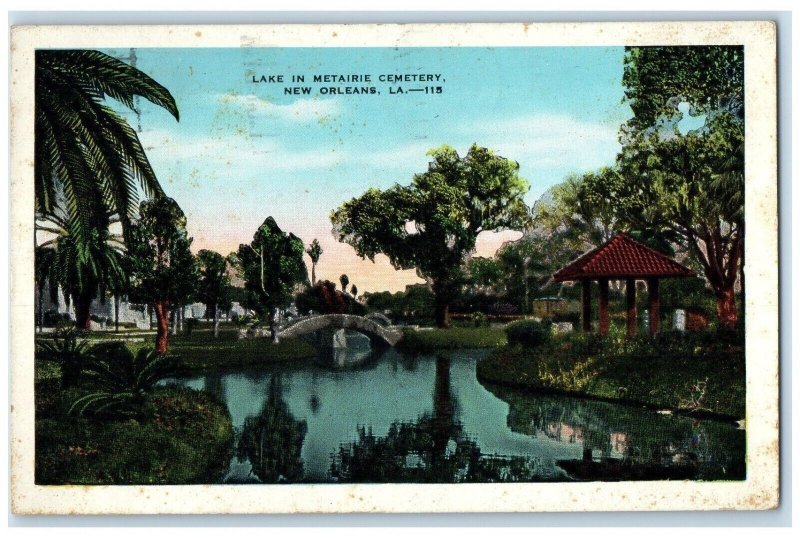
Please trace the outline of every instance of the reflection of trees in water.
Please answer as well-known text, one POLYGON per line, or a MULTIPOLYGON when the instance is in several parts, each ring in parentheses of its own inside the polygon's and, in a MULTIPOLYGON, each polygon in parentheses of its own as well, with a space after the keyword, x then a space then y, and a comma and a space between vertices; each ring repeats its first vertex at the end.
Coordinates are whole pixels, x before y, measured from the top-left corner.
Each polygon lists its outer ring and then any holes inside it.
POLYGON ((246 457, 251 462, 253 473, 263 482, 291 482, 301 480, 304 472, 303 462, 300 456, 307 429, 307 425, 305 421, 295 419, 283 398, 280 378, 277 374, 271 379, 268 396, 260 413, 246 418, 237 448, 237 455, 242 462, 246 457))
POLYGON ((331 467, 331 477, 342 482, 467 482, 521 481, 537 479, 538 463, 533 458, 493 456, 482 455, 478 444, 466 436, 461 424, 455 420, 457 405, 450 386, 450 362, 447 356, 438 356, 436 364, 436 375, 433 397, 433 415, 425 414, 412 423, 393 423, 385 437, 375 436, 370 428, 358 427, 358 441, 341 447, 338 454, 334 455, 331 467))
POLYGON ((508 388, 491 385, 486 388, 509 404, 508 425, 515 432, 536 436, 542 435, 562 442, 583 444, 583 461, 591 461, 595 452, 599 452, 601 461, 613 458, 635 465, 662 465, 665 469, 676 466, 692 466, 697 468, 697 479, 744 479, 745 432, 735 430, 732 425, 718 421, 694 420, 684 417, 657 414, 643 409, 575 398, 539 396, 508 388))

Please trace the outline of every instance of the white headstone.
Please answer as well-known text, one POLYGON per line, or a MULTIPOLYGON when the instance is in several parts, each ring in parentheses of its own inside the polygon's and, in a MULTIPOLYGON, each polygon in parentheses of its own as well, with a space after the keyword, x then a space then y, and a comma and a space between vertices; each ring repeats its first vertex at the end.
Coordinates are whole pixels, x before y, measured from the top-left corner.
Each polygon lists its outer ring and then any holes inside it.
POLYGON ((675 309, 673 317, 673 328, 678 331, 686 331, 686 314, 685 310, 681 309, 675 309))

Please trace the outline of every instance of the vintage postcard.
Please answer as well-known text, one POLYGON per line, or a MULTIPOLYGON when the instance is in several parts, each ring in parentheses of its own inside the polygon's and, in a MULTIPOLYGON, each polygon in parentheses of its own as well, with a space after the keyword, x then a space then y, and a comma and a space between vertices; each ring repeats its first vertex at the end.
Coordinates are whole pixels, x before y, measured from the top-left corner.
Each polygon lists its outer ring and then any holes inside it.
POLYGON ((11 277, 12 501, 18 514, 437 512, 769 509, 778 506, 778 299, 775 27, 765 22, 226 26, 31 26, 12 29, 11 277))

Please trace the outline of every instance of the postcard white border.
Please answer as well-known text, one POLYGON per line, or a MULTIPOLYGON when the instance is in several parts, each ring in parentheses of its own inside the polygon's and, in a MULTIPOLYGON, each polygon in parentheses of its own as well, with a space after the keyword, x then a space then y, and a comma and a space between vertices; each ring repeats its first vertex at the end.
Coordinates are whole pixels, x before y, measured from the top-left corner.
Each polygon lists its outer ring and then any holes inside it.
POLYGON ((559 23, 314 25, 22 26, 11 28, 11 206, 10 210, 11 286, 10 308, 11 378, 11 507, 15 514, 166 514, 483 512, 772 509, 777 506, 779 491, 778 368, 778 289, 776 63, 775 25, 771 22, 723 22, 559 23), (649 482, 513 484, 355 485, 37 486, 34 481, 33 353, 34 349, 33 206, 34 49, 39 48, 182 47, 276 47, 551 46, 702 45, 707 44, 745 46, 746 164, 746 240, 747 480, 739 482, 649 482))

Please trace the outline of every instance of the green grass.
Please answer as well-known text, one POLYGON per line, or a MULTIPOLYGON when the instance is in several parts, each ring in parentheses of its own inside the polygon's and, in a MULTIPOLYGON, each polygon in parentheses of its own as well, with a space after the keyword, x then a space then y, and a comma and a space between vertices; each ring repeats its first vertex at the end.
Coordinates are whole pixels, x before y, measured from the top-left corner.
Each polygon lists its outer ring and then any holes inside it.
POLYGON ((66 414, 69 403, 87 390, 75 389, 61 392, 58 379, 49 379, 36 384, 36 453, 35 474, 37 484, 183 484, 215 482, 223 476, 232 453, 233 435, 231 420, 226 408, 209 394, 184 388, 166 387, 155 390, 148 398, 154 412, 150 418, 121 420, 78 418, 66 414))
MULTIPOLYGON (((238 339, 236 329, 220 330, 219 338, 214 339, 212 331, 194 331, 189 337, 185 334, 170 335, 168 341, 168 353, 179 357, 188 369, 196 372, 289 361, 314 357, 316 353, 314 346, 299 338, 282 340, 279 344, 273 344, 269 338, 238 339)), ((113 340, 123 340, 128 348, 135 354, 142 347, 155 347, 155 333, 149 336, 127 339, 122 332, 115 337, 113 333, 92 333, 88 338, 91 343, 113 340)))
POLYGON ((195 332, 191 336, 181 335, 169 337, 169 353, 179 356, 187 367, 193 370, 211 370, 289 361, 314 357, 317 352, 313 345, 299 338, 281 340, 278 344, 273 344, 269 338, 237 339, 236 330, 220 331, 220 338, 214 339, 212 332, 195 332))
POLYGON ((482 381, 545 391, 573 393, 603 398, 625 400, 676 410, 712 413, 738 418, 745 417, 745 362, 743 342, 722 333, 711 332, 693 335, 665 334, 654 341, 644 337, 631 341, 587 337, 577 334, 554 337, 551 342, 535 348, 508 346, 498 349, 477 365, 477 376, 482 381))
POLYGON ((418 353, 424 353, 442 349, 491 348, 506 345, 506 337, 503 329, 491 327, 452 327, 448 329, 441 329, 437 328, 419 331, 409 330, 404 331, 404 337, 397 345, 398 349, 418 353))

